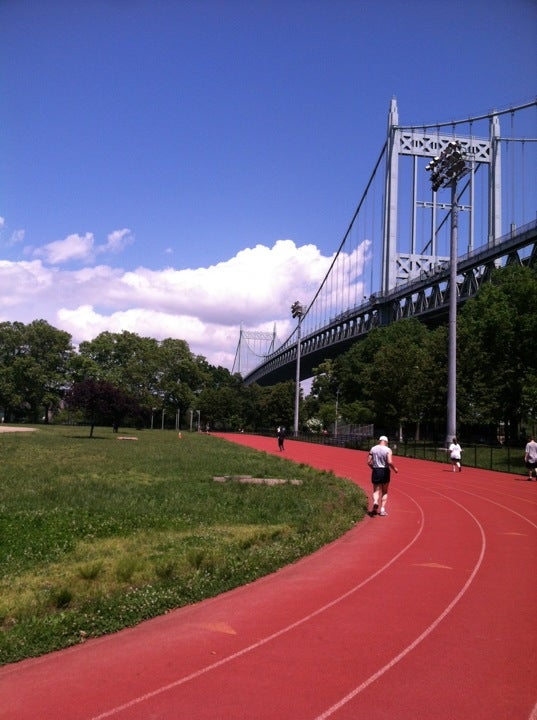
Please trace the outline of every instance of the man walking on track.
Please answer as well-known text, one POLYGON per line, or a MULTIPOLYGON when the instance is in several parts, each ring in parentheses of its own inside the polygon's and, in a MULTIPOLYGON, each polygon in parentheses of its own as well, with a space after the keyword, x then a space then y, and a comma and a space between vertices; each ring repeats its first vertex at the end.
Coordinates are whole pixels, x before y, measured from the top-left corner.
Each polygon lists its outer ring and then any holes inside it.
POLYGON ((380 516, 387 516, 386 506, 388 495, 388 487, 390 480, 390 469, 393 469, 397 474, 398 470, 393 463, 392 456, 392 451, 388 446, 388 438, 384 435, 379 438, 378 444, 371 448, 367 461, 372 470, 373 498, 373 507, 370 513, 371 517, 377 515, 380 497, 381 503, 380 516))

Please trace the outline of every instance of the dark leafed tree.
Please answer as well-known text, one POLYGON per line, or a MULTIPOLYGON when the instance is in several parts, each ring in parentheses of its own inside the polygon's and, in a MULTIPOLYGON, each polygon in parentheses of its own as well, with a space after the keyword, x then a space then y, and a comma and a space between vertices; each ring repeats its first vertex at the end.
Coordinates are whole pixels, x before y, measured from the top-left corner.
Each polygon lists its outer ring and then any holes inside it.
POLYGON ((140 415, 142 410, 136 401, 113 385, 105 381, 97 381, 89 379, 73 385, 66 395, 65 402, 69 408, 82 411, 86 420, 90 425, 90 437, 92 437, 95 425, 100 424, 113 424, 119 426, 126 415, 135 416, 140 415))

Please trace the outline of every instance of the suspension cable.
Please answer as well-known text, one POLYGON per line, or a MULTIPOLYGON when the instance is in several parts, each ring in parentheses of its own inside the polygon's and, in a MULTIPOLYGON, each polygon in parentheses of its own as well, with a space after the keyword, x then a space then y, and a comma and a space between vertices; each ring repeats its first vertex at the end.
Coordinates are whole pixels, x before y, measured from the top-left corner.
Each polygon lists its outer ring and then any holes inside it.
MULTIPOLYGON (((460 125, 487 119, 495 116, 499 116, 511 113, 534 106, 537 106, 537 97, 535 99, 520 105, 502 110, 489 112, 489 113, 459 120, 454 120, 438 123, 438 122, 427 124, 420 124, 419 127, 425 129, 436 128, 460 125)), ((403 130, 412 130, 418 125, 412 125, 408 126, 398 126, 398 129, 403 130)))
POLYGON ((353 216, 331 264, 321 284, 306 311, 305 316, 314 303, 323 287, 346 241, 349 235, 367 194, 386 149, 388 142, 386 140, 380 153, 372 173, 355 212, 353 216))

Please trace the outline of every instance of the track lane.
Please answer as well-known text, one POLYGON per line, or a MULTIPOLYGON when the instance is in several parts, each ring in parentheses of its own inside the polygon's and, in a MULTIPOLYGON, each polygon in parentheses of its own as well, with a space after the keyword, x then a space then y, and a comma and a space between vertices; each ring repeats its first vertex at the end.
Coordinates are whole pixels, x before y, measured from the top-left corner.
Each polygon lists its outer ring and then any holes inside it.
MULTIPOLYGON (((207 718, 313 718, 335 698, 342 699, 342 689, 354 688, 358 677, 361 681, 360 692, 388 671, 414 649, 444 618, 473 577, 464 569, 462 575, 446 571, 451 549, 447 548, 437 563, 431 563, 415 543, 390 566, 388 572, 379 573, 373 583, 363 586, 299 626, 290 629, 261 652, 233 663, 232 673, 226 668, 205 679, 203 684, 181 688, 181 692, 159 698, 156 717, 170 717, 174 707, 180 707, 186 717, 207 718), (388 594, 393 585, 392 571, 406 583, 419 576, 422 582, 427 574, 428 596, 419 618, 415 614, 415 604, 412 597, 388 594), (363 607, 377 608, 380 591, 385 597, 383 604, 385 617, 382 626, 376 610, 372 613, 374 622, 369 623, 363 607), (461 579, 466 581, 451 603, 446 608, 446 594, 451 595, 459 586, 461 579), (217 706, 203 703, 207 695, 218 698, 217 706), (424 630, 419 637, 415 635, 417 625, 424 630)), ((124 716, 131 718, 144 718, 144 710, 140 706, 137 712, 124 716)), ((415 717, 415 707, 406 716, 400 707, 398 717, 415 717)), ((350 717, 361 717, 353 706, 350 717)), ((368 706, 358 711, 369 713, 368 706)), ((477 566, 481 558, 481 552, 476 559, 477 566)))

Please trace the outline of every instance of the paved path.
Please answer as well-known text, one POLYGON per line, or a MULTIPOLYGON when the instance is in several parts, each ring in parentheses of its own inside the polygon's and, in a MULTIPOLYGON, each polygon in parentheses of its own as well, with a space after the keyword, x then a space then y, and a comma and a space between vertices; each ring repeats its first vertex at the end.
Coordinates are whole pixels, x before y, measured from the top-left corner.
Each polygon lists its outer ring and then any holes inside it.
MULTIPOLYGON (((448 465, 398 458, 399 475, 393 478, 387 518, 367 518, 343 537, 311 556, 257 582, 110 636, 40 658, 0 668, 0 718, 4 720, 283 720, 467 720, 537 720, 537 579, 535 558, 537 545, 537 484, 515 476, 467 468, 454 475, 448 465)), ((346 476, 370 492, 366 453, 286 441, 285 457, 346 476)), ((277 454, 276 440, 236 434, 228 439, 277 454)))

